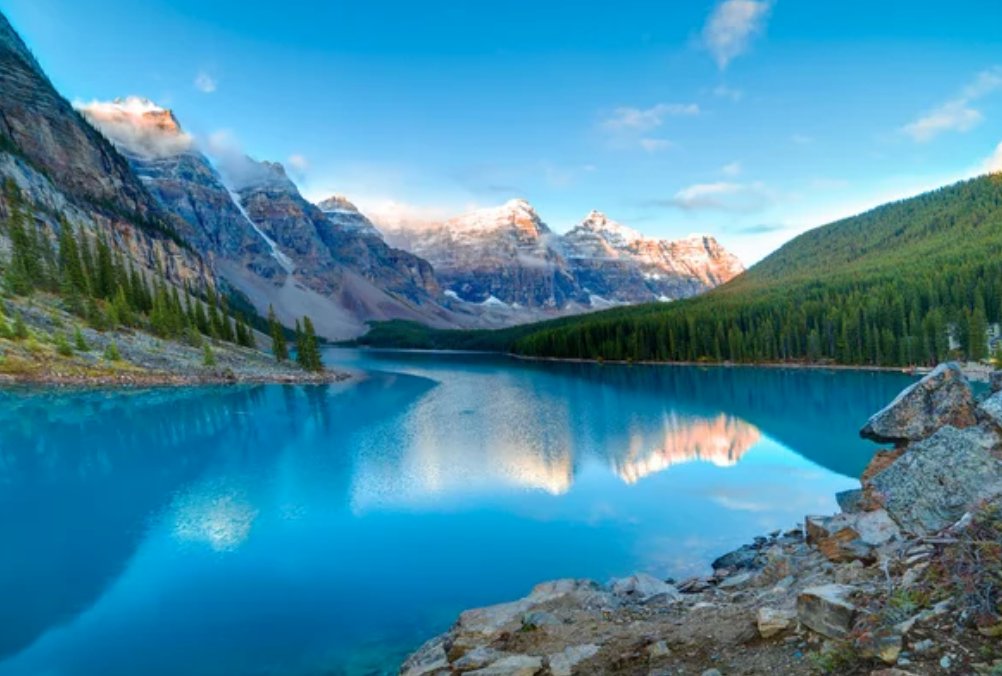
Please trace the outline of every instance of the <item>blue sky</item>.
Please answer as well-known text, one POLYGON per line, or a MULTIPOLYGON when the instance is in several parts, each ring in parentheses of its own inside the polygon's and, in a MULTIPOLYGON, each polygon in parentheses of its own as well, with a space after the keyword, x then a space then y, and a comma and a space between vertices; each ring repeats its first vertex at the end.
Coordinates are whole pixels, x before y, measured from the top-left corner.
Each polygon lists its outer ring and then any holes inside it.
POLYGON ((0 0, 0 7, 24 37, 64 96, 81 102, 139 94, 174 109, 183 125, 201 139, 226 137, 256 158, 283 161, 309 198, 340 192, 374 213, 430 218, 523 196, 531 201, 554 230, 566 230, 593 208, 649 234, 669 237, 710 231, 749 264, 805 228, 986 170, 1002 138, 1002 51, 998 37, 1002 2, 978 2, 746 0, 675 2, 470 2, 430 0, 419 2, 255 2, 251 0, 0 0))

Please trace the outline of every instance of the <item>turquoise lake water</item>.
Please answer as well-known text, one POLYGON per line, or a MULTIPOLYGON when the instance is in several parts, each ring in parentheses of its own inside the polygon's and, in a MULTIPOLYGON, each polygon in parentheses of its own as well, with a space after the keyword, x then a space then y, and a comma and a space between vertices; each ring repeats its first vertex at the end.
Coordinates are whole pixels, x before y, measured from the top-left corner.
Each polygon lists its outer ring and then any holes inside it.
POLYGON ((390 672, 420 642, 447 628, 461 609, 522 597, 538 581, 563 577, 609 578, 639 570, 676 578, 707 571, 710 560, 764 532, 795 526, 805 514, 834 511, 834 492, 851 487, 876 447, 856 436, 860 425, 913 379, 902 374, 741 368, 641 367, 527 363, 493 356, 332 351, 326 359, 366 374, 361 382, 325 387, 262 386, 75 392, 23 389, 0 391, 0 674, 112 675, 155 674, 376 674, 390 672))

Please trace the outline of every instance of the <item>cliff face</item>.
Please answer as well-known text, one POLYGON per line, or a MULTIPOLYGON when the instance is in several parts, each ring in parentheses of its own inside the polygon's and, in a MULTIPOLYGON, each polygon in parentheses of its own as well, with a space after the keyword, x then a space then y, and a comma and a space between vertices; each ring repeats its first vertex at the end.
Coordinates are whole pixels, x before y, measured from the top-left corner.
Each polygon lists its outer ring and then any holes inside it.
POLYGON ((58 231, 60 216, 92 231, 104 233, 114 245, 138 263, 150 268, 160 266, 171 280, 188 281, 198 286, 215 284, 212 275, 200 257, 185 244, 180 232, 182 223, 159 206, 111 143, 83 119, 55 90, 35 59, 5 18, 0 14, 0 178, 12 180, 20 187, 29 202, 41 207, 36 214, 37 221, 52 237, 58 231))
POLYGON ((563 249, 579 282, 593 293, 610 300, 633 303, 657 300, 673 300, 697 295, 731 279, 744 270, 739 260, 727 251, 711 236, 697 235, 678 240, 664 240, 647 237, 608 218, 600 212, 592 211, 584 220, 562 238, 563 249))
POLYGON ((285 272, 268 245, 240 209, 207 158, 195 148, 194 140, 184 132, 171 111, 159 107, 147 100, 132 97, 107 103, 92 103, 80 107, 80 114, 107 137, 125 157, 148 191, 165 210, 179 218, 178 230, 183 239, 210 261, 221 260, 230 261, 264 278, 282 281, 285 272))

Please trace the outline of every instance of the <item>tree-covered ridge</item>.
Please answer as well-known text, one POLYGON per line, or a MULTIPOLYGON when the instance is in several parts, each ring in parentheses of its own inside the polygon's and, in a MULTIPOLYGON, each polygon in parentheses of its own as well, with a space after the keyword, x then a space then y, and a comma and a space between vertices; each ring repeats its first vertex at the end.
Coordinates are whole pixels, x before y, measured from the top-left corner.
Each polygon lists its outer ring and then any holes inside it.
MULTIPOLYGON (((168 282, 161 270, 143 272, 116 249, 105 235, 92 233, 61 218, 56 233, 35 221, 32 204, 25 201, 20 189, 9 178, 2 186, 7 209, 6 218, 0 219, 0 233, 9 243, 9 253, 0 260, 3 292, 9 297, 29 297, 38 292, 57 297, 61 307, 97 331, 143 331, 165 339, 180 341, 203 350, 205 367, 216 366, 211 344, 221 341, 246 348, 257 348, 255 334, 244 313, 230 308, 227 297, 210 288, 198 291, 185 285, 183 289, 168 282)), ((319 350, 310 318, 303 317, 308 330, 299 340, 297 347, 307 355, 298 362, 308 371, 323 371, 319 350)), ((54 337, 61 355, 88 351, 77 325, 73 336, 62 333, 54 337)), ((18 315, 11 328, 0 318, 0 334, 9 333, 17 340, 28 336, 18 315)), ((279 362, 287 358, 284 345, 285 329, 271 316, 271 324, 265 323, 272 335, 281 335, 281 351, 275 354, 279 362)), ((112 361, 119 360, 117 346, 111 344, 105 358, 112 361)), ((255 316, 258 324, 266 321, 255 316)))
POLYGON ((510 351, 524 355, 566 358, 667 361, 814 362, 889 366, 936 363, 952 356, 979 359, 988 356, 986 334, 989 322, 1002 322, 1002 178, 996 175, 969 180, 827 225, 801 235, 736 279, 695 299, 614 309, 589 315, 494 332, 441 332, 398 324, 378 325, 364 341, 370 344, 448 348, 469 346, 510 351))
POLYGON ((701 297, 664 306, 646 306, 585 317, 567 326, 532 332, 512 343, 514 352, 543 356, 672 361, 831 361, 847 364, 887 366, 936 363, 952 355, 950 335, 956 340, 955 351, 972 360, 987 357, 987 323, 1002 321, 1002 181, 997 175, 977 178, 892 204, 804 233, 732 282, 701 297))

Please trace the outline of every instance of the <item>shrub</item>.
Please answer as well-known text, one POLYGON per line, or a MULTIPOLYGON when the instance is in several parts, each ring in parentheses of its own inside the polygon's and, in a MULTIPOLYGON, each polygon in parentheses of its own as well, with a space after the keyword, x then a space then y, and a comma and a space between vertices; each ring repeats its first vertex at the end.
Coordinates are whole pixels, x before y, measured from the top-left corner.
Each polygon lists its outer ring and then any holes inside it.
POLYGON ((117 361, 121 360, 121 356, 119 351, 115 342, 110 342, 107 346, 104 352, 104 358, 109 361, 117 361))

